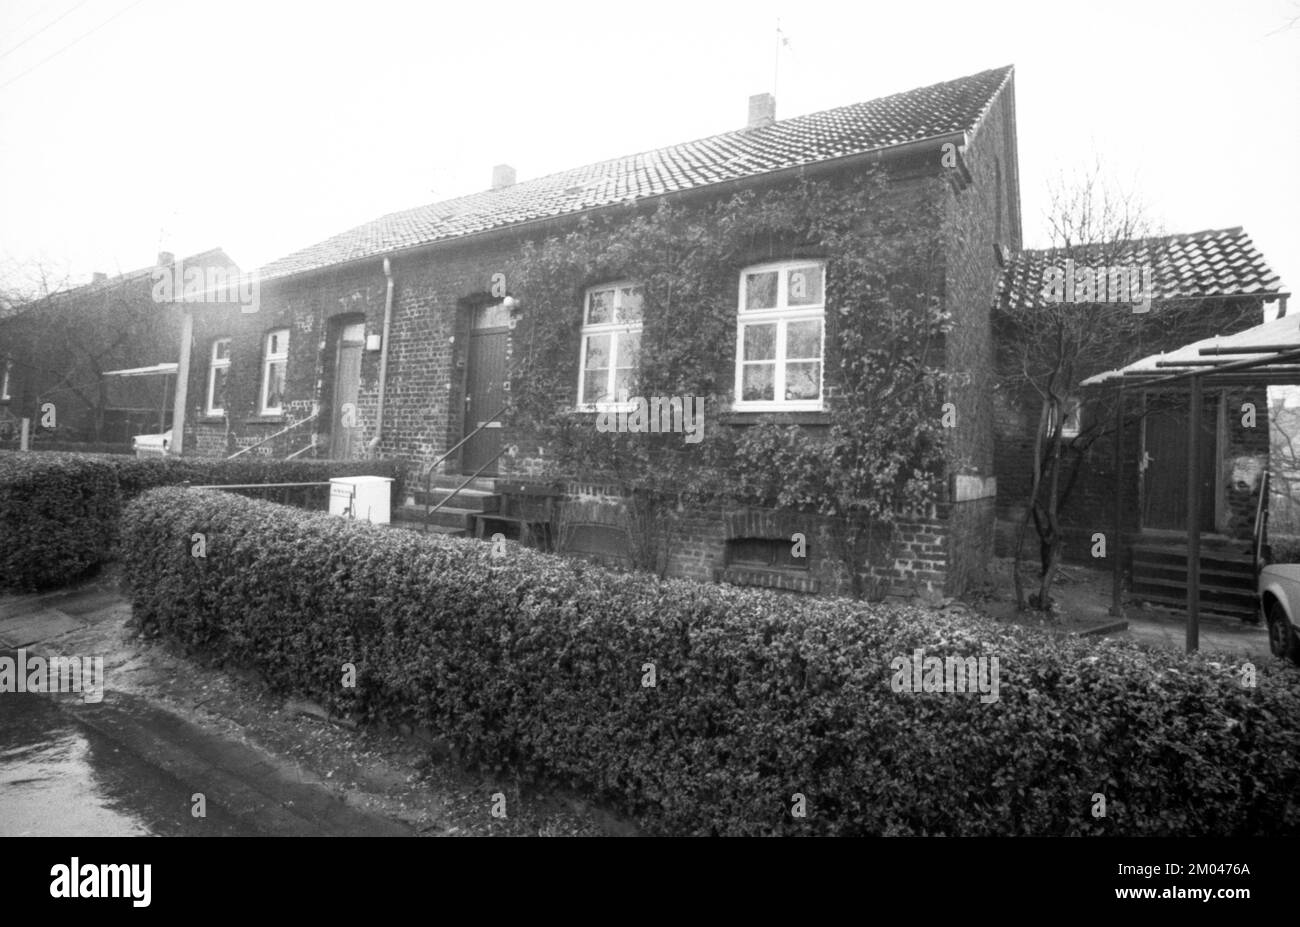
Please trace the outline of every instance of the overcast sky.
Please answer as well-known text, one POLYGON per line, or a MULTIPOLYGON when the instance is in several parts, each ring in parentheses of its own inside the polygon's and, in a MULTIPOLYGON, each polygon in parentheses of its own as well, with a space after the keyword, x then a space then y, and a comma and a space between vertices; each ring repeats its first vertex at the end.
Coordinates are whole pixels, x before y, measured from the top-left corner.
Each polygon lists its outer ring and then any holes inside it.
POLYGON ((1300 4, 1294 0, 1133 0, 1056 6, 1043 3, 714 2, 596 3, 454 3, 144 0, 0 0, 0 276, 39 262, 73 282, 150 265, 159 249, 187 255, 220 245, 242 268, 253 268, 382 214, 486 188, 495 163, 514 164, 521 179, 742 127, 749 94, 773 90, 777 18, 791 45, 780 57, 777 118, 855 102, 1014 63, 1025 245, 1046 244, 1043 214, 1050 180, 1101 158, 1117 183, 1136 189, 1157 222, 1169 233, 1243 225, 1290 287, 1300 282, 1300 4))

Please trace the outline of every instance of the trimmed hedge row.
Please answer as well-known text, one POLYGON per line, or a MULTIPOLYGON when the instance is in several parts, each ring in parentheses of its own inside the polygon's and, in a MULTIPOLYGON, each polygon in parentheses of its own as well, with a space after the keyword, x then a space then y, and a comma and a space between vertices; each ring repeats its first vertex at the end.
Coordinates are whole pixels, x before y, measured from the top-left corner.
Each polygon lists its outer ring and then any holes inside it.
MULTIPOLYGON (((395 492, 401 493, 401 465, 399 461, 343 461, 188 458, 142 458, 64 453, 0 453, 0 589, 34 590, 63 584, 112 556, 123 504, 149 489, 188 481, 197 484, 231 484, 285 482, 323 482, 334 476, 379 475, 396 479, 395 492)), ((286 500, 307 507, 325 508, 328 488, 286 490, 286 500)))
POLYGON ((1300 832, 1300 681, 1283 665, 1260 666, 1255 687, 1242 686, 1241 667, 1111 642, 1056 641, 977 618, 615 573, 516 547, 496 558, 488 544, 394 531, 218 493, 161 489, 139 498, 126 511, 123 540, 124 570, 142 626, 213 659, 258 669, 276 687, 312 697, 356 718, 405 719, 437 730, 471 762, 572 785, 638 816, 650 831, 681 834, 1134 834, 1271 834, 1300 832), (987 705, 977 695, 893 691, 891 661, 919 650, 934 656, 999 657, 999 698, 987 705), (356 687, 343 686, 345 663, 356 668, 356 687), (206 557, 193 556, 194 534, 206 539, 206 557), (1105 817, 1094 817, 1096 793, 1105 795, 1105 817), (806 800, 806 817, 794 816, 796 793, 806 800))
POLYGON ((0 453, 0 588, 25 590, 55 585, 79 575, 109 557, 113 533, 111 529, 121 514, 122 500, 117 474, 108 457, 22 453, 0 453))

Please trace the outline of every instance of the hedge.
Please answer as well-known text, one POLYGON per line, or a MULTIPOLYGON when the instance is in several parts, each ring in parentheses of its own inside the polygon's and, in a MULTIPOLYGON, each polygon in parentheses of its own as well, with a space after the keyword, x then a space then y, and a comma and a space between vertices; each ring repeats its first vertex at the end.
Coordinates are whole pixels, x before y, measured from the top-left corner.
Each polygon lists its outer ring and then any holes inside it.
POLYGON ((114 526, 121 513, 122 502, 117 473, 108 457, 0 453, 0 589, 31 589, 60 584, 107 559, 112 543, 114 526))
MULTIPOLYGON (((0 453, 0 589, 33 590, 61 585, 110 558, 115 547, 122 505, 148 489, 190 481, 195 484, 229 484, 285 482, 325 482, 332 476, 377 475, 395 478, 395 498, 400 498, 402 470, 399 460, 346 461, 190 458, 142 458, 64 453, 0 453)), ((324 508, 328 497, 327 487, 286 490, 286 500, 307 507, 324 508)))
POLYGON ((502 557, 489 544, 396 531, 214 492, 161 489, 135 500, 124 518, 123 567, 141 626, 213 661, 258 669, 278 690, 308 696, 356 719, 403 719, 436 730, 470 763, 577 788, 638 818, 650 832, 679 834, 956 835, 1101 835, 1291 834, 1300 831, 1300 682, 1284 665, 1260 665, 1254 687, 1243 685, 1242 668, 1206 657, 1150 652, 1123 642, 1059 641, 978 618, 616 573, 510 545, 502 557), (893 691, 891 661, 919 649, 932 656, 999 657, 1000 698, 986 705, 977 695, 893 691), (345 663, 355 667, 355 687, 345 686, 345 663), (204 536, 205 556, 195 556, 195 534, 204 536))

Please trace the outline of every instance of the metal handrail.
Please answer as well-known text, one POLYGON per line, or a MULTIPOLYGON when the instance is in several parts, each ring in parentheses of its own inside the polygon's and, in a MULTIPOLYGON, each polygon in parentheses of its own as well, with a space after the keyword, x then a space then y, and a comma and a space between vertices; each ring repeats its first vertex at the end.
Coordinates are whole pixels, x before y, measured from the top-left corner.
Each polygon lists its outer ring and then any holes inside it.
POLYGON ((447 496, 438 503, 430 508, 429 498, 431 490, 426 491, 426 501, 425 526, 427 531, 429 516, 441 508, 464 489, 485 470, 507 452, 508 448, 503 447, 492 458, 487 461, 468 477, 447 496))
POLYGON ((313 441, 308 444, 299 450, 287 455, 284 459, 289 460, 295 459, 301 455, 310 451, 318 446, 317 442, 313 441))
POLYGON ((506 407, 502 406, 498 411, 481 423, 470 433, 466 435, 446 452, 427 465, 423 474, 426 481, 426 491, 428 488, 428 480, 435 468, 448 458, 467 442, 485 428, 505 411, 506 407))
POLYGON ((231 455, 225 459, 233 459, 258 447, 260 447, 277 438, 300 426, 316 419, 320 414, 319 409, 305 418, 293 423, 277 432, 248 447, 243 448, 231 455))
POLYGON ((1255 519, 1254 532, 1253 563, 1255 575, 1258 576, 1261 569, 1261 553, 1266 540, 1269 514, 1268 505, 1268 496, 1270 489, 1270 472, 1266 469, 1263 475, 1255 519))

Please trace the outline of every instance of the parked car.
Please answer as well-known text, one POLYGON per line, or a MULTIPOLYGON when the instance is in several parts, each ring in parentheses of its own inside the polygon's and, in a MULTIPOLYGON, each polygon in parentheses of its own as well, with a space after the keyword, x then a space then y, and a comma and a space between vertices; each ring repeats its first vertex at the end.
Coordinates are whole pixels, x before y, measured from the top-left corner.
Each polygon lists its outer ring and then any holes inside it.
POLYGON ((1264 566, 1259 573, 1259 590, 1260 606, 1268 625, 1270 648, 1275 656, 1289 658, 1300 664, 1300 632, 1297 625, 1297 619, 1300 615, 1300 563, 1279 563, 1264 566))

